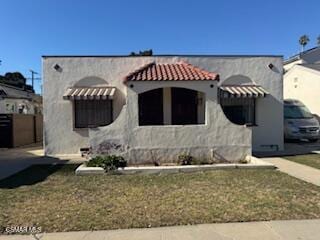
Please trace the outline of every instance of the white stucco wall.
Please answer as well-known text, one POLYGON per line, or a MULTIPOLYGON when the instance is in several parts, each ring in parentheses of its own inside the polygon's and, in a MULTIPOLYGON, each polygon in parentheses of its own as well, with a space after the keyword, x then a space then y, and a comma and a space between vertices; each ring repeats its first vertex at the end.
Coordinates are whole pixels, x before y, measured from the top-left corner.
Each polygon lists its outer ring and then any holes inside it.
POLYGON ((121 106, 127 95, 127 103, 123 108, 117 120, 112 124, 102 128, 90 130, 91 141, 96 143, 103 139, 116 139, 131 149, 126 152, 134 159, 143 153, 138 149, 149 148, 158 144, 163 154, 168 145, 173 149, 178 149, 183 145, 198 152, 202 145, 205 149, 219 147, 222 154, 229 157, 251 152, 251 140, 255 151, 274 150, 269 145, 277 145, 279 149, 283 149, 283 124, 282 117, 283 113, 282 102, 282 57, 238 57, 218 56, 198 57, 194 56, 188 57, 155 57, 44 57, 43 62, 43 73, 44 83, 43 88, 44 101, 45 151, 47 155, 78 153, 80 148, 89 146, 89 130, 78 130, 73 128, 73 122, 72 103, 61 98, 68 87, 73 86, 83 78, 93 77, 102 79, 112 86, 117 87, 119 96, 115 101, 115 115, 119 114, 121 106), (192 88, 206 93, 206 125, 200 126, 160 126, 154 127, 146 126, 142 128, 137 126, 137 92, 147 89, 146 84, 151 84, 149 88, 155 88, 157 84, 163 87, 186 87, 189 83, 192 88), (233 75, 242 75, 248 77, 254 82, 264 87, 270 94, 267 98, 258 100, 257 121, 258 126, 250 129, 243 126, 237 126, 231 123, 225 118, 221 109, 218 104, 216 90, 218 85, 233 75), (134 83, 135 87, 127 89, 123 82, 124 76, 145 64, 155 61, 159 63, 177 62, 182 60, 209 71, 219 73, 221 82, 183 82, 170 83, 166 82, 134 83), (57 63, 63 71, 57 71, 53 68, 57 63), (272 70, 267 66, 271 63, 275 65, 272 70), (215 85, 213 90, 208 86, 213 83, 215 85), (230 146, 224 151, 223 146, 230 146), (190 134, 195 131, 197 136, 190 134), (167 138, 171 141, 163 141, 167 138))
POLYGON ((284 75, 284 98, 290 98, 297 99, 301 101, 308 107, 311 112, 320 116, 320 107, 319 100, 320 84, 320 72, 301 66, 297 65, 284 75))
POLYGON ((302 59, 298 59, 298 60, 293 61, 289 63, 285 64, 284 65, 283 67, 285 71, 289 71, 290 69, 296 65, 302 64, 306 62, 302 59))
MULTIPOLYGON (((217 82, 207 81, 198 82, 194 81, 184 82, 183 87, 206 93, 206 123, 201 125, 178 125, 156 126, 138 126, 138 94, 152 89, 168 87, 181 87, 181 82, 174 81, 170 82, 137 82, 131 83, 134 87, 128 89, 127 104, 122 114, 123 118, 117 120, 111 125, 95 129, 89 131, 91 146, 99 146, 101 144, 105 151, 110 145, 118 145, 123 149, 126 156, 132 163, 160 161, 161 162, 170 162, 178 160, 178 154, 190 154, 195 157, 201 159, 208 159, 212 158, 223 161, 237 161, 244 158, 246 155, 251 153, 251 130, 243 126, 237 126, 227 120, 217 100, 217 82), (209 86, 214 83, 213 89, 209 86), (111 136, 107 139, 103 136, 111 136)), ((110 153, 114 152, 112 148, 110 153)))

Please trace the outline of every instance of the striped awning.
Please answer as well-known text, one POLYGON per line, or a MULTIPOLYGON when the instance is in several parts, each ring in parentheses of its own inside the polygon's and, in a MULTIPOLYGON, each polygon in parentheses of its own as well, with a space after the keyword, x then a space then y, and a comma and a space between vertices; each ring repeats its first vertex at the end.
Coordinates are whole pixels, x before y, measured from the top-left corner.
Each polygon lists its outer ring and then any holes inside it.
POLYGON ((116 89, 115 87, 71 87, 73 88, 68 88, 64 95, 63 96, 64 99, 69 100, 100 100, 113 99, 116 89))
POLYGON ((269 93, 259 85, 224 85, 220 86, 220 97, 227 98, 231 97, 244 98, 253 98, 264 97, 269 93))

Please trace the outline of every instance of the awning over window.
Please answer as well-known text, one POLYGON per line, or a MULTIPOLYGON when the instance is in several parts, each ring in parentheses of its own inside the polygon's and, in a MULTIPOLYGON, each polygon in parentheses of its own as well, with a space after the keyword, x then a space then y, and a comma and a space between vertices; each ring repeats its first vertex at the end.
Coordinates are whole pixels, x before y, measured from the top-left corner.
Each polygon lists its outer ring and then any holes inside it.
POLYGON ((222 85, 224 86, 220 86, 220 97, 225 98, 235 97, 240 98, 253 98, 264 97, 268 94, 270 94, 267 91, 260 86, 256 85, 222 85))
POLYGON ((67 100, 100 100, 113 99, 116 89, 115 87, 74 87, 67 89, 67 90, 64 95, 63 98, 67 100))

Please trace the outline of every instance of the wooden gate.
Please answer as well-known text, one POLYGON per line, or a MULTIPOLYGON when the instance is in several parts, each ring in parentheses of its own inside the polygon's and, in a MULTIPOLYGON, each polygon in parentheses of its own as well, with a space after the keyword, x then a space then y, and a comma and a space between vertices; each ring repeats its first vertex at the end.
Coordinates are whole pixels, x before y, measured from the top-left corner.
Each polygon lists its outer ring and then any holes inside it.
POLYGON ((12 115, 10 114, 0 114, 0 148, 7 148, 12 147, 13 143, 12 126, 12 115))
POLYGON ((43 120, 42 115, 20 114, 0 114, 0 148, 6 148, 17 147, 34 143, 42 141, 42 136, 43 120))

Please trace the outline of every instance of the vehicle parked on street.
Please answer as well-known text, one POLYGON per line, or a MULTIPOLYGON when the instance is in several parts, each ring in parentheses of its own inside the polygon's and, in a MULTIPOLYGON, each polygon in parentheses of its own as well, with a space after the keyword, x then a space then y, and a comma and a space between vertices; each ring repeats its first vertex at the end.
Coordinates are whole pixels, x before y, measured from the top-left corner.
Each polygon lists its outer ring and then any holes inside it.
POLYGON ((301 101, 294 99, 285 99, 284 102, 284 134, 285 140, 301 140, 306 139, 311 142, 315 142, 320 138, 319 127, 320 129, 319 122, 317 119, 308 109, 301 101))

